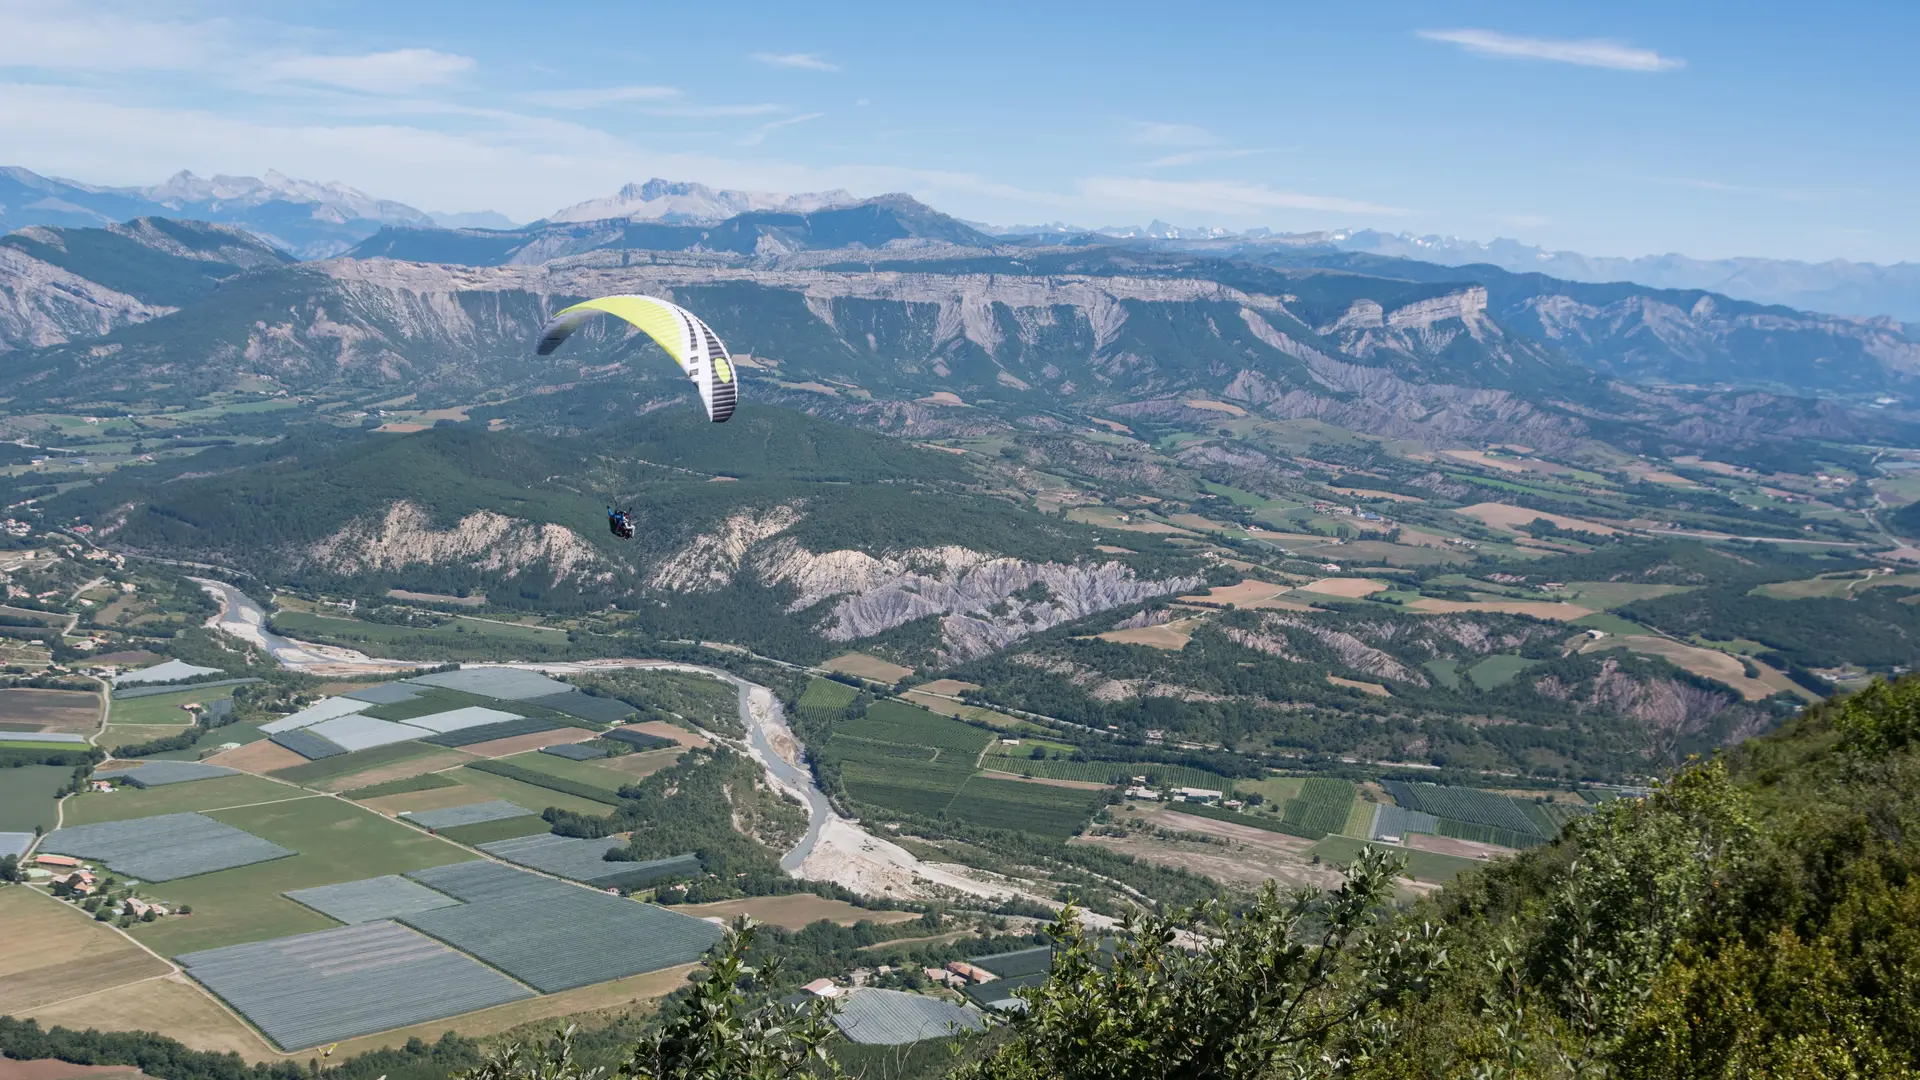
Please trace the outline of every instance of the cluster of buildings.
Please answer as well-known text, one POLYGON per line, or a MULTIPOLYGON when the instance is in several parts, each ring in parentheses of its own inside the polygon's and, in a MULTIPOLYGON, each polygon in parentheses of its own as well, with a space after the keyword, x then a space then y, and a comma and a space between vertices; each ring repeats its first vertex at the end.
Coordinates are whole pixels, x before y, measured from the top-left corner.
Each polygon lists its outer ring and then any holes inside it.
MULTIPOLYGON (((56 887, 56 893, 71 902, 79 902, 101 894, 108 882, 102 883, 93 867, 72 856, 42 853, 34 856, 23 874, 28 881, 56 887)), ((162 917, 175 913, 163 903, 143 900, 130 894, 116 901, 106 910, 115 918, 125 915, 144 920, 149 916, 162 917)), ((113 790, 103 780, 95 783, 97 790, 113 790)))

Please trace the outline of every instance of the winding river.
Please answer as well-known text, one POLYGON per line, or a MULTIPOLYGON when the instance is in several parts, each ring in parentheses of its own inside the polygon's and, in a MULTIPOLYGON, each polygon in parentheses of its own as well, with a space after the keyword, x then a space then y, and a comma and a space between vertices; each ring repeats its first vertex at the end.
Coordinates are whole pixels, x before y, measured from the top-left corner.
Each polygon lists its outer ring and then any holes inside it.
MULTIPOLYGON (((581 673, 618 668, 645 667, 701 673, 734 684, 739 690, 739 714, 750 754, 763 766, 772 782, 801 801, 807 808, 810 825, 801 840, 780 859, 781 869, 795 875, 818 844, 823 830, 836 817, 826 797, 815 785, 809 771, 792 763, 776 749, 784 745, 795 760, 804 760, 805 749, 786 722, 780 702, 770 689, 725 671, 687 663, 636 659, 608 659, 582 662, 531 663, 507 661, 466 666, 510 667, 547 673, 581 673)), ((207 624, 260 647, 285 669, 310 672, 323 667, 331 674, 343 674, 349 667, 365 674, 420 667, 422 662, 374 658, 349 650, 300 642, 268 631, 263 607, 231 585, 210 579, 191 578, 221 602, 222 611, 207 624)))

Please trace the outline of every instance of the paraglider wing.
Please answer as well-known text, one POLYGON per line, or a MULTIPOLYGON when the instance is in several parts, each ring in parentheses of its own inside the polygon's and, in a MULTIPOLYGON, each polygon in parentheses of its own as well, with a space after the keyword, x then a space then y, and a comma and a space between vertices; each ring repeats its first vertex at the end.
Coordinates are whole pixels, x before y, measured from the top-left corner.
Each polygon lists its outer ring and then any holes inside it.
POLYGON ((698 388, 711 422, 723 423, 732 415, 737 399, 737 376, 725 347, 705 323, 686 309, 661 299, 640 295, 615 295, 588 300, 559 311, 544 328, 536 350, 539 356, 551 355, 577 328, 596 315, 605 314, 620 318, 643 331, 668 352, 698 388))

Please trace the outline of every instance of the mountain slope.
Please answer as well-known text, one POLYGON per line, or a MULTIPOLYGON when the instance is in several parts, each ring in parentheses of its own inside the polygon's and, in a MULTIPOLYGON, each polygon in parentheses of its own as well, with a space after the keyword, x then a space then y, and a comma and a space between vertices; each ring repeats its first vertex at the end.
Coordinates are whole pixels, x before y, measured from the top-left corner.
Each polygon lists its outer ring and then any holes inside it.
POLYGON ((1152 545, 1124 558, 1095 551, 1095 532, 972 494, 977 481, 954 458, 764 405, 723 428, 706 423, 691 410, 669 408, 569 439, 446 427, 408 436, 366 438, 298 428, 281 447, 204 454, 173 481, 114 479, 61 500, 60 511, 90 519, 100 541, 125 550, 218 563, 276 582, 374 598, 391 589, 483 592, 498 606, 581 612, 618 606, 629 628, 665 636, 701 635, 818 659, 834 646, 918 626, 915 649, 963 660, 1071 619, 1201 585, 1199 561, 1152 545), (639 535, 627 544, 605 535, 603 506, 631 506, 639 535))
POLYGON ((251 235, 233 228, 157 218, 141 218, 102 229, 28 228, 0 239, 0 350, 57 344, 68 340, 96 337, 119 327, 158 317, 211 292, 220 282, 246 271, 285 265, 289 258, 251 235))

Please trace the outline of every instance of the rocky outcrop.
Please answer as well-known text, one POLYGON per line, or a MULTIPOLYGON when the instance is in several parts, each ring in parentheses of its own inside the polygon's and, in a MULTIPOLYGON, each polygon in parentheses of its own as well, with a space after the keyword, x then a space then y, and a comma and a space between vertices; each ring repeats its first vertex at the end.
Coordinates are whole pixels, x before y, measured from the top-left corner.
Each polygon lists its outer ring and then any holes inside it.
POLYGON ((716 529, 696 536, 657 564, 648 583, 654 588, 672 592, 699 592, 722 588, 731 584, 754 545, 795 525, 803 518, 799 503, 776 505, 768 510, 742 510, 726 517, 716 529))
POLYGON ((554 583, 607 581, 614 577, 610 565, 591 545, 563 525, 528 522, 489 511, 470 513, 448 529, 437 529, 425 509, 408 501, 395 501, 380 518, 356 521, 310 546, 304 553, 305 560, 342 575, 413 567, 459 565, 512 578, 540 570, 550 574, 554 583))
POLYGON ((1404 682, 1424 688, 1431 684, 1425 676, 1408 668, 1391 655, 1373 647, 1347 632, 1314 623, 1299 617, 1269 613, 1262 620, 1268 628, 1291 628, 1305 632, 1329 647, 1343 665, 1350 669, 1381 678, 1404 682))
POLYGON ((0 350, 40 347, 100 336, 119 328, 169 314, 176 308, 149 304, 40 260, 15 247, 0 245, 0 350))

